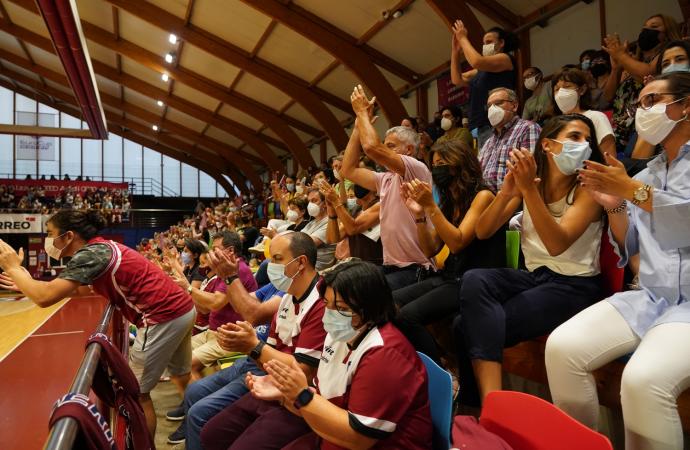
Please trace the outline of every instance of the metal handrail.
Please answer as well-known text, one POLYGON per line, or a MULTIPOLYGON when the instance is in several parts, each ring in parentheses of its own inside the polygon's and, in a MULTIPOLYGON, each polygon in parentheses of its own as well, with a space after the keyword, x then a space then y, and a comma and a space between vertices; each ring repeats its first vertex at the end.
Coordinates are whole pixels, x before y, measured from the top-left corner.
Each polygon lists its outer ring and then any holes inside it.
MULTIPOLYGON (((95 372, 99 362, 102 349, 101 344, 94 342, 87 346, 82 362, 69 389, 69 393, 88 395, 91 389, 95 372)), ((55 422, 51 429, 43 450, 71 450, 79 430, 78 422, 74 419, 70 417, 64 417, 55 422)), ((95 332, 106 334, 115 310, 115 306, 109 302, 95 332)))

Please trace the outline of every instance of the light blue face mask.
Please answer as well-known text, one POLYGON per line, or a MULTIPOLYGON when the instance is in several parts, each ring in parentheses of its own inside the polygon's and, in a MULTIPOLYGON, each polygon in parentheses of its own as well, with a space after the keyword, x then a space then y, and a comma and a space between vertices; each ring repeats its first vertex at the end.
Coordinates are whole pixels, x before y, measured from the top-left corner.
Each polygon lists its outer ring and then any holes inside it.
POLYGON ((357 335, 357 330, 352 327, 352 317, 342 315, 341 313, 334 309, 325 308, 323 317, 322 319, 325 331, 331 336, 333 340, 340 342, 348 342, 357 335))
POLYGON ((688 62, 684 62, 686 63, 677 63, 671 64, 662 69, 661 73, 664 74, 674 72, 690 72, 690 66, 688 62))
POLYGON ((267 268, 267 274, 273 286, 282 291, 287 292, 289 288, 290 288, 295 276, 299 273, 299 271, 292 277, 287 276, 285 273, 285 268, 300 257, 296 257, 285 265, 277 263, 269 262, 267 268))
POLYGON ((588 71, 591 66, 591 61, 589 60, 583 60, 581 64, 581 69, 586 71, 587 69, 588 71))
POLYGON ((181 258, 183 265, 187 266, 192 264, 193 259, 191 254, 187 253, 188 252, 184 252, 181 254, 181 258))
POLYGON ((582 168, 584 161, 590 158, 592 151, 588 142, 587 141, 579 142, 567 140, 563 141, 552 140, 561 144, 562 144, 562 149, 560 154, 553 154, 553 158, 559 170, 565 175, 572 175, 576 173, 577 169, 582 168))

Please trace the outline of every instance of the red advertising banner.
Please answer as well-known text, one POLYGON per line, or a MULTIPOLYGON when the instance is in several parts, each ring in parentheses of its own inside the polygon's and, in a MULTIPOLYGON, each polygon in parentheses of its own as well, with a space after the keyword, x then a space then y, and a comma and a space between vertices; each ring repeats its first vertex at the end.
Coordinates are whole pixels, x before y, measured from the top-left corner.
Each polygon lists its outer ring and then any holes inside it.
POLYGON ((451 80, 450 73, 448 73, 437 79, 438 101, 439 108, 454 105, 461 105, 467 103, 469 99, 469 87, 459 87, 454 85, 451 80))
POLYGON ((129 188, 128 183, 95 182, 93 181, 74 181, 52 180, 26 180, 0 179, 0 186, 8 187, 13 185, 15 198, 20 198, 27 193, 30 188, 35 187, 42 187, 45 191, 46 197, 56 197, 62 189, 70 188, 79 192, 84 192, 91 188, 112 190, 116 189, 125 190, 129 188))

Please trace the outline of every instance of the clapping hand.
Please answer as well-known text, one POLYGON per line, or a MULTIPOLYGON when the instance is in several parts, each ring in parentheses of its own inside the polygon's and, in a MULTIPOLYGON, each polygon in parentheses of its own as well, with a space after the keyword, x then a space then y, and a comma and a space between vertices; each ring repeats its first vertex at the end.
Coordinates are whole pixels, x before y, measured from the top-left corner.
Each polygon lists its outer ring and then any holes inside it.
POLYGON ((227 323, 217 328, 217 342, 222 349, 233 352, 239 352, 247 354, 257 346, 259 342, 256 332, 251 323, 244 321, 238 321, 235 323, 227 323))
POLYGON ((236 257, 233 252, 217 248, 208 252, 208 261, 210 266, 219 277, 224 278, 238 274, 238 262, 236 257))
POLYGON ((20 267, 24 258, 24 252, 21 247, 17 253, 11 246, 1 239, 0 240, 0 266, 4 271, 8 271, 15 268, 20 267))
POLYGON ((307 379, 303 371, 294 358, 289 365, 275 359, 273 359, 264 364, 264 368, 268 374, 272 377, 274 383, 288 402, 292 404, 301 391, 308 387, 307 379))
POLYGON ((372 97, 371 101, 367 97, 365 92, 361 85, 357 85, 353 90, 351 97, 351 102, 353 110, 356 114, 367 112, 367 116, 371 119, 373 108, 377 97, 372 97))
POLYGON ((401 195, 405 204, 408 209, 416 219, 422 219, 425 215, 423 207, 414 199, 414 193, 410 183, 402 183, 401 195))
POLYGON ((267 401, 275 401, 283 399, 283 395, 276 385, 271 375, 258 376, 248 372, 245 378, 245 382, 252 395, 256 398, 267 401))
POLYGON ((621 55, 623 55, 626 51, 628 46, 628 42, 627 40, 621 43, 619 35, 616 33, 612 35, 607 35, 604 39, 604 44, 601 49, 605 50, 617 63, 621 55))
MULTIPOLYGON (((536 162, 532 154, 528 149, 523 148, 521 149, 513 149, 509 154, 511 159, 506 163, 512 175, 513 181, 516 187, 523 196, 528 191, 541 181, 537 176, 537 169, 536 162)), ((505 187, 505 179, 504 184, 505 187)))
POLYGON ((466 39, 468 36, 468 31, 464 24, 461 20, 456 20, 452 26, 452 30, 454 39, 454 43, 456 41, 459 43, 462 39, 466 39))
POLYGON ((624 165, 615 157, 607 152, 603 154, 607 165, 602 164, 592 161, 585 161, 585 168, 581 169, 578 174, 578 179, 580 183, 592 196, 596 201, 606 208, 613 208, 621 204, 627 193, 635 191, 635 181, 627 175, 624 165))
POLYGON ((326 200, 331 206, 335 206, 340 202, 340 198, 334 188, 326 181, 322 181, 319 186, 319 190, 324 196, 326 200))
POLYGON ((415 179, 408 183, 407 182, 409 195, 413 200, 424 208, 428 208, 434 206, 434 201, 432 188, 430 184, 426 182, 420 181, 419 179, 415 179))

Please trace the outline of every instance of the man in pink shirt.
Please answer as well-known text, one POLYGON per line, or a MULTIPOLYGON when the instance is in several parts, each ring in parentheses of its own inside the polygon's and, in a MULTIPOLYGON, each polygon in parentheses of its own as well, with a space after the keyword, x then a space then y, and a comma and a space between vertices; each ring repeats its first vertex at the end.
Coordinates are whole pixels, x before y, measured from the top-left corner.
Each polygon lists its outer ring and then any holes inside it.
POLYGON ((381 142, 372 124, 371 112, 375 99, 368 100, 361 86, 356 86, 351 97, 351 102, 357 117, 354 128, 344 155, 342 171, 344 177, 369 190, 375 190, 379 195, 381 204, 380 213, 381 235, 384 262, 383 269, 391 289, 395 290, 416 282, 421 272, 435 269, 432 261, 426 257, 418 241, 415 219, 406 206, 401 193, 402 183, 417 179, 432 184, 431 174, 426 165, 414 158, 419 146, 419 135, 413 130, 400 126, 389 129, 386 133, 384 143, 381 142), (380 173, 364 168, 358 168, 361 147, 367 156, 378 164, 387 168, 387 172, 380 173))

